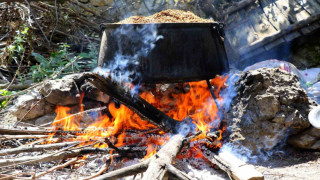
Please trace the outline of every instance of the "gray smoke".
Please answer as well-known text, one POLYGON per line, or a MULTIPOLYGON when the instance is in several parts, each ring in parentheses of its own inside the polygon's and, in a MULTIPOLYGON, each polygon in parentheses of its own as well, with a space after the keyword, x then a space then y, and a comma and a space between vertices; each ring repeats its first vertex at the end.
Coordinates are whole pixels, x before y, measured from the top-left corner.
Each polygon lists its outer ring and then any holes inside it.
POLYGON ((115 37, 115 43, 117 43, 117 51, 113 59, 109 62, 104 64, 104 68, 97 68, 93 71, 100 73, 99 74, 107 76, 120 83, 134 83, 136 87, 140 85, 141 79, 140 58, 146 58, 155 46, 156 41, 164 37, 157 34, 157 25, 153 24, 141 25, 140 26, 126 25, 122 25, 113 32, 113 37, 115 37))

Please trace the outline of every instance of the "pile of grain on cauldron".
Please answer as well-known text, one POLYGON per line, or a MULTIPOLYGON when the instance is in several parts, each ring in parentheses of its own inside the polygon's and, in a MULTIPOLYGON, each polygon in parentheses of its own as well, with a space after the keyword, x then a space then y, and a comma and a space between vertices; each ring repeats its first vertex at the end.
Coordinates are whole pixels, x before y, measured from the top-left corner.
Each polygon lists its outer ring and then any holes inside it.
POLYGON ((125 24, 150 23, 183 23, 206 23, 215 22, 211 19, 205 19, 201 18, 193 13, 189 11, 176 10, 168 9, 170 10, 165 10, 147 17, 143 16, 132 16, 117 23, 121 24, 125 24))

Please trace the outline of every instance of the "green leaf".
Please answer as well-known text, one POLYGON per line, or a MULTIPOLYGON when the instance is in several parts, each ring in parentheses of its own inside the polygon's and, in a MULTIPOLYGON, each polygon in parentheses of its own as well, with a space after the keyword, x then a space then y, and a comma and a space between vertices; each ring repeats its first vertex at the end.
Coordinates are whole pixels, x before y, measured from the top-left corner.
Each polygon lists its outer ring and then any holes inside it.
POLYGON ((83 53, 81 53, 77 56, 84 58, 90 58, 91 56, 87 53, 81 52, 83 53))
POLYGON ((47 59, 41 55, 37 53, 32 53, 32 54, 39 63, 47 63, 47 59))

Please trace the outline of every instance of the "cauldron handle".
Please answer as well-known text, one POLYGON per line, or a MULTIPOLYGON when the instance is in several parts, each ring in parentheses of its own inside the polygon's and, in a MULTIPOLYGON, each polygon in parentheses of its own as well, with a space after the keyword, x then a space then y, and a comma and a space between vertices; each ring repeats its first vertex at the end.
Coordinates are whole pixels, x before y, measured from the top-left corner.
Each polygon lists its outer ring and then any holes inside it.
MULTIPOLYGON (((217 23, 218 32, 220 36, 224 38, 225 37, 224 28, 225 27, 224 23, 218 22, 220 23, 217 23)), ((215 29, 216 27, 214 24, 213 28, 215 29)))

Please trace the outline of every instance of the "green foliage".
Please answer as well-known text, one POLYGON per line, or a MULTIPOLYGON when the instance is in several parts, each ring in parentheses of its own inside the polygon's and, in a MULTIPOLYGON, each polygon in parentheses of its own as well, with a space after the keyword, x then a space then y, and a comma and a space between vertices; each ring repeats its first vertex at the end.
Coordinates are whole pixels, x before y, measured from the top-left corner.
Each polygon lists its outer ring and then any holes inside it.
POLYGON ((80 65, 80 67, 85 68, 89 68, 91 69, 97 67, 98 55, 98 49, 97 44, 91 43, 93 44, 89 44, 88 47, 89 52, 83 52, 78 55, 78 56, 82 58, 86 61, 85 66, 80 65))
MULTIPOLYGON (((0 92, 0 96, 7 96, 13 94, 12 92, 7 90, 1 89, 0 92)), ((7 106, 8 100, 7 98, 6 100, 5 100, 1 102, 0 103, 0 109, 1 109, 7 106)))
MULTIPOLYGON (((37 60, 38 64, 32 66, 30 69, 29 76, 30 74, 35 82, 39 82, 43 80, 52 76, 58 72, 68 64, 76 59, 81 59, 86 62, 81 63, 81 61, 74 62, 73 65, 63 70, 64 73, 73 73, 88 69, 91 69, 97 66, 97 59, 98 53, 97 49, 94 44, 88 46, 89 52, 83 52, 77 55, 68 51, 69 45, 65 44, 61 44, 58 51, 52 52, 48 58, 45 57, 37 53, 32 53, 36 60, 37 60)), ((61 77, 62 75, 58 76, 61 77)))
POLYGON ((16 36, 14 36, 14 38, 13 42, 9 45, 7 49, 9 54, 9 59, 12 60, 12 59, 17 62, 20 60, 17 58, 21 58, 22 60, 21 56, 23 56, 25 51, 25 43, 28 43, 29 29, 29 27, 25 26, 23 26, 25 27, 21 30, 16 31, 16 36))
MULTIPOLYGON (((67 49, 69 46, 65 44, 61 44, 59 50, 51 53, 49 58, 45 58, 45 57, 37 53, 32 53, 32 54, 35 58, 37 60, 38 64, 31 66, 30 70, 29 75, 31 75, 34 81, 35 82, 39 82, 43 80, 52 76, 61 70, 64 66, 77 58, 76 56, 71 53, 69 53, 67 49)), ((77 72, 79 69, 76 61, 72 66, 66 69, 65 68, 65 72, 77 72)))

